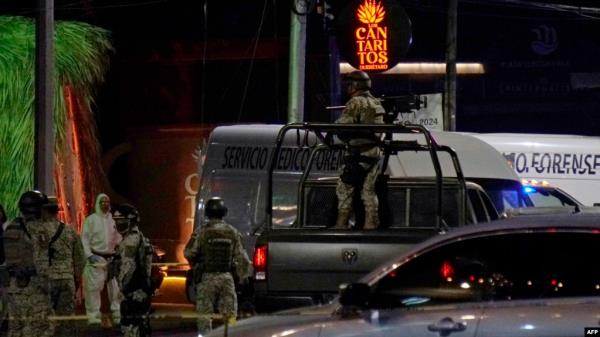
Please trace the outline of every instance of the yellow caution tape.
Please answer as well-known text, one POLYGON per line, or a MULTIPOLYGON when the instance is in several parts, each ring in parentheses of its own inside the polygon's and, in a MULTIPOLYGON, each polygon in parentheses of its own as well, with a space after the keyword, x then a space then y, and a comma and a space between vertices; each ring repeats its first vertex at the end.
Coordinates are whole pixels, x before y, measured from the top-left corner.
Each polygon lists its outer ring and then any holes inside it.
MULTIPOLYGON (((158 314, 156 313, 149 315, 149 318, 158 320, 163 319, 196 319, 201 317, 206 318, 218 320, 222 320, 225 316, 218 314, 205 314, 201 315, 196 313, 190 312, 181 312, 179 313, 170 313, 158 314)), ((50 315, 45 318, 51 321, 87 320, 89 316, 85 315, 50 315)), ((235 318, 229 318, 229 325, 235 324, 236 320, 235 318)))

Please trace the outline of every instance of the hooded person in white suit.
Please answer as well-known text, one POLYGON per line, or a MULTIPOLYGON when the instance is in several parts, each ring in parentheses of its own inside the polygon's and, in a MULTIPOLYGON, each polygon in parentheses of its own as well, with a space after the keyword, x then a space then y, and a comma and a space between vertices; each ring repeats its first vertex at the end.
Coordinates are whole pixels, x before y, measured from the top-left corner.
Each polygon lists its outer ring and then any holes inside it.
POLYGON ((123 239, 116 229, 114 221, 110 212, 110 199, 105 193, 101 193, 96 197, 95 208, 95 213, 88 216, 85 220, 81 237, 85 256, 87 260, 83 272, 83 287, 85 299, 85 305, 89 324, 97 324, 101 323, 101 315, 100 311, 101 301, 101 293, 106 283, 108 296, 113 322, 118 324, 120 320, 120 292, 117 282, 115 278, 107 279, 108 275, 108 265, 115 253, 115 248, 120 242, 123 239))

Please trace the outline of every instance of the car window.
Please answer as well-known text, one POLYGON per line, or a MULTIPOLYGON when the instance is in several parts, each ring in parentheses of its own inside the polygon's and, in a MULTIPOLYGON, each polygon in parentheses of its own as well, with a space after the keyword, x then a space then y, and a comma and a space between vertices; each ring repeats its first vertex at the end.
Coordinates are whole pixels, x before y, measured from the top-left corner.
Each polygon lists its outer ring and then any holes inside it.
POLYGON ((463 240, 440 247, 422 255, 391 272, 374 284, 372 306, 378 308, 390 308, 447 303, 499 300, 534 299, 558 297, 600 295, 600 273, 596 267, 597 263, 592 257, 596 255, 596 248, 600 243, 600 235, 594 234, 555 232, 551 231, 519 234, 501 235, 463 240))
MULTIPOLYGON (((406 187, 398 187, 379 194, 379 212, 382 228, 434 227, 437 215, 435 205, 436 190, 432 187, 420 187, 416 188, 406 187)), ((329 185, 312 185, 306 188, 305 196, 304 219, 303 227, 311 228, 324 228, 335 224, 337 215, 337 198, 335 184, 329 185)), ((456 188, 444 188, 442 195, 442 217, 447 225, 451 227, 459 226, 461 213, 460 208, 460 194, 456 188)), ((353 215, 350 220, 351 224, 357 223, 360 228, 364 222, 364 208, 360 199, 360 195, 356 194, 353 203, 353 215)))
POLYGON ((469 189, 468 192, 469 198, 471 202, 473 209, 476 218, 478 223, 485 222, 489 222, 489 218, 486 212, 486 209, 484 208, 482 200, 481 200, 479 191, 473 189, 469 189))
POLYGON ((490 220, 497 220, 499 217, 498 212, 495 207, 493 203, 487 194, 483 193, 480 193, 483 202, 488 214, 490 218, 490 220))
POLYGON ((504 212, 508 209, 524 207, 532 207, 533 204, 526 194, 522 192, 522 187, 520 183, 515 181, 508 181, 496 179, 486 179, 470 178, 468 179, 482 186, 488 195, 498 213, 504 212))
POLYGON ((536 207, 556 207, 573 206, 576 204, 566 196, 559 191, 551 188, 545 188, 526 186, 524 190, 531 200, 536 207))

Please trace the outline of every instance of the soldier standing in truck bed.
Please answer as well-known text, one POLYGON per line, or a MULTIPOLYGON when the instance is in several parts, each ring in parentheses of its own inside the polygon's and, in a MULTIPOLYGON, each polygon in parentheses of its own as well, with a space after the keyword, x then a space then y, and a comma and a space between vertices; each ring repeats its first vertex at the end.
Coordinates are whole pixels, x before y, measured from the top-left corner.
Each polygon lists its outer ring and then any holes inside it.
MULTIPOLYGON (((379 167, 378 163, 381 156, 381 152, 377 144, 378 140, 377 133, 361 133, 356 134, 350 133, 342 133, 337 136, 346 143, 348 152, 336 189, 338 200, 338 215, 335 228, 346 229, 352 210, 352 202, 355 191, 359 189, 365 210, 365 220, 364 229, 374 229, 379 226, 378 207, 378 200, 375 190, 375 184, 379 167)), ((360 124, 382 124, 385 111, 380 101, 370 93, 371 81, 367 73, 360 71, 352 71, 344 80, 347 86, 347 92, 350 97, 342 114, 335 122, 339 123, 360 124)))

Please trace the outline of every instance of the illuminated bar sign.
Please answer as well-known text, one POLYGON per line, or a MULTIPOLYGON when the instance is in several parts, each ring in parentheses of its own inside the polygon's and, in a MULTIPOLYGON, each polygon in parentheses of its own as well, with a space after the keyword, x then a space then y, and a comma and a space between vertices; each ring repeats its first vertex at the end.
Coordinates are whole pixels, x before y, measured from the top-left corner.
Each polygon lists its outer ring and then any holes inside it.
POLYGON ((342 10, 337 24, 338 36, 338 41, 342 58, 350 63, 353 67, 367 72, 371 71, 376 72, 388 70, 398 63, 400 59, 407 52, 411 39, 411 32, 410 21, 403 9, 395 0, 354 0, 342 10))

